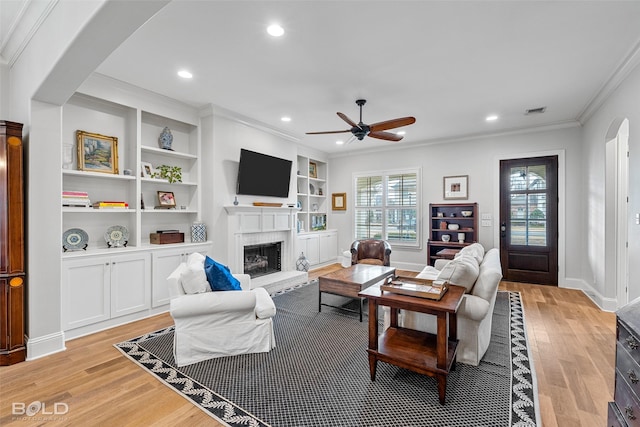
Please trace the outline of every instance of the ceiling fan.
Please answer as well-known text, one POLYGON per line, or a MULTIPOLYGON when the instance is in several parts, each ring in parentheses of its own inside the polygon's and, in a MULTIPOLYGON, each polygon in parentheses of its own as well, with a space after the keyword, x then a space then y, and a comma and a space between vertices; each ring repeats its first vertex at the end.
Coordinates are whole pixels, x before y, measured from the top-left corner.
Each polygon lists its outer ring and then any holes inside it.
POLYGON ((341 112, 337 112, 338 116, 351 126, 351 129, 336 131, 306 132, 310 135, 317 134, 327 134, 351 132, 356 139, 363 140, 365 136, 390 141, 400 141, 403 137, 394 133, 384 132, 387 130, 412 124, 417 120, 413 117, 405 117, 379 122, 369 125, 362 123, 362 108, 366 101, 365 99, 359 99, 355 101, 360 108, 360 120, 357 124, 341 112))

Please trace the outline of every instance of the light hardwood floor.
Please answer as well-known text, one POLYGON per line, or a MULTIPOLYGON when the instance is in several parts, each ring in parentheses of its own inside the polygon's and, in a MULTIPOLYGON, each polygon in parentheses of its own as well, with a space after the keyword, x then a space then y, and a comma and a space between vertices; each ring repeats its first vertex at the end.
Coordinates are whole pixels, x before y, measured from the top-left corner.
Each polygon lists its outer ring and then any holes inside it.
MULTIPOLYGON (((81 426, 112 425, 124 426, 165 425, 170 426, 221 425, 144 371, 114 348, 112 344, 173 324, 169 314, 164 314, 66 342, 68 350, 40 359, 0 368, 0 426, 50 425, 81 426), (45 415, 28 419, 12 416, 12 404, 43 401, 48 412, 53 412, 54 402, 65 402, 70 410, 64 415, 45 415)), ((585 427, 606 425, 607 402, 613 398, 615 350, 615 314, 602 311, 580 291, 502 281, 500 289, 521 292, 525 313, 525 319, 537 377, 542 423, 543 427, 585 427)), ((337 264, 310 272, 310 279, 341 267, 337 264)), ((401 271, 404 276, 413 272, 401 271)))

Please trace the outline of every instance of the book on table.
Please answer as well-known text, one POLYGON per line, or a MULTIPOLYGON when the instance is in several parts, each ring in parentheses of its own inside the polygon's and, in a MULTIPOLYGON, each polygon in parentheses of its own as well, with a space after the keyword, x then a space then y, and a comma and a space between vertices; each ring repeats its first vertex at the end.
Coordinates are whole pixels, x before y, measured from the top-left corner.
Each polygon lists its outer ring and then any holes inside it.
POLYGON ((448 282, 439 280, 433 281, 434 280, 398 276, 393 280, 380 286, 381 290, 397 294, 411 296, 436 300, 440 300, 446 292, 448 288, 448 282))

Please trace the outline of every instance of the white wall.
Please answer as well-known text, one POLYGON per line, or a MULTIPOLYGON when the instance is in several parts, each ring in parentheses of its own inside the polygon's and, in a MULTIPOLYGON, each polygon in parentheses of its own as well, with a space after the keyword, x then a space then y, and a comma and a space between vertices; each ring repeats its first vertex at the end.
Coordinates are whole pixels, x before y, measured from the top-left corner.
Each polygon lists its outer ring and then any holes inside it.
POLYGON ((276 134, 249 125, 237 120, 212 113, 203 119, 203 181, 202 194, 210 192, 212 196, 206 195, 202 198, 210 198, 208 202, 211 209, 206 211, 204 220, 207 225, 209 239, 214 242, 213 257, 221 263, 228 264, 231 258, 228 241, 227 216, 224 206, 232 205, 236 192, 236 182, 241 147, 242 148, 293 161, 289 198, 280 198, 260 196, 237 195, 240 205, 250 205, 255 201, 281 203, 295 203, 295 176, 297 156, 296 144, 276 134))
POLYGON ((60 168, 61 162, 61 143, 55 137, 53 141, 50 135, 59 135, 61 123, 59 107, 120 42, 128 37, 167 2, 162 0, 130 3, 114 1, 94 0, 85 2, 56 2, 48 14, 9 69, 9 88, 5 119, 24 123, 23 131, 27 164, 26 178, 27 204, 27 356, 30 360, 64 348, 60 308, 60 235, 51 231, 60 229, 61 219, 60 211, 51 211, 49 206, 59 206, 61 186, 60 168), (93 30, 101 34, 100 41, 89 35, 93 30))
POLYGON ((583 131, 584 160, 582 174, 586 187, 586 201, 583 206, 587 214, 585 229, 587 255, 584 259, 584 269, 593 283, 594 289, 607 298, 616 299, 616 284, 605 282, 604 248, 605 215, 605 139, 610 126, 615 120, 625 118, 629 119, 629 208, 628 212, 629 274, 629 301, 640 296, 640 226, 635 223, 635 215, 640 212, 640 67, 636 67, 617 89, 592 116, 585 125, 583 131))
POLYGON ((428 203, 443 203, 443 176, 469 175, 469 201, 478 203, 480 213, 492 214, 494 227, 480 227, 479 240, 486 248, 498 247, 499 243, 495 237, 495 226, 500 218, 497 209, 499 187, 497 169, 501 158, 526 157, 540 153, 563 150, 566 161, 566 205, 567 209, 565 274, 567 279, 582 279, 581 260, 585 253, 580 236, 582 236, 583 213, 580 207, 583 197, 581 171, 582 154, 580 144, 581 130, 578 126, 553 130, 478 138, 452 143, 435 144, 402 149, 400 145, 394 145, 392 150, 349 156, 331 158, 330 192, 347 192, 348 208, 346 212, 338 213, 332 212, 329 219, 339 232, 339 247, 347 249, 354 238, 352 219, 354 203, 352 180, 352 173, 409 167, 422 167, 422 251, 395 249, 392 255, 392 264, 403 268, 422 269, 427 263, 426 247, 428 232, 428 203))

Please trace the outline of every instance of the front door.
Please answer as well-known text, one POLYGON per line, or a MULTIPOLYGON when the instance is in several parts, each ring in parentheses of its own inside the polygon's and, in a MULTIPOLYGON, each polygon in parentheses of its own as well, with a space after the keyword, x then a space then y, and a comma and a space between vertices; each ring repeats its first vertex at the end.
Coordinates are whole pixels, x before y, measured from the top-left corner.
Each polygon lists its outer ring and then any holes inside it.
POLYGON ((504 160, 500 161, 500 245, 503 274, 505 280, 539 284, 558 285, 558 160, 557 156, 542 157, 504 160))

